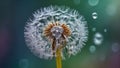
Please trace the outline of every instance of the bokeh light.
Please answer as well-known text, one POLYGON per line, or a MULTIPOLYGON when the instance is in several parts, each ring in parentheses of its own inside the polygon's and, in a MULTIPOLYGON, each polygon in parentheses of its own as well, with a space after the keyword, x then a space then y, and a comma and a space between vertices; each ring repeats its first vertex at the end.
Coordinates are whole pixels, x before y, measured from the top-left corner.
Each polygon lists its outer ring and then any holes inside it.
POLYGON ((93 26, 92 31, 95 32, 96 30, 95 26, 94 28, 93 26))
POLYGON ((119 43, 113 43, 111 47, 112 51, 115 52, 119 52, 120 51, 120 47, 119 43))
POLYGON ((93 45, 92 44, 89 48, 89 50, 92 54, 93 53, 96 51, 96 47, 93 45))
POLYGON ((105 27, 104 32, 107 32, 107 29, 105 27))
POLYGON ((107 12, 108 16, 114 16, 117 12, 117 5, 113 3, 111 4, 109 4, 106 9, 106 14, 107 12))
POLYGON ((89 5, 92 6, 96 6, 99 2, 99 0, 88 0, 89 5))
POLYGON ((8 28, 5 27, 7 26, 4 26, 0 28, 0 63, 5 61, 6 57, 9 53, 9 51, 11 47, 10 48, 11 44, 10 46, 11 39, 11 35, 10 32, 8 28))
POLYGON ((103 41, 103 37, 101 33, 97 32, 98 33, 95 33, 93 41, 95 45, 101 45, 103 41))

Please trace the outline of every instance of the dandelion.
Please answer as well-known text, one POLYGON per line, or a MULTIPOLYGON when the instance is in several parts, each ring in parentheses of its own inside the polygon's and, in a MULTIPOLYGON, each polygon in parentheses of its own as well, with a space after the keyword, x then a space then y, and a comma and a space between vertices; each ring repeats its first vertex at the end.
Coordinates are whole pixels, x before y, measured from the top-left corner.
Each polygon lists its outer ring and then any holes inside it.
POLYGON ((33 19, 31 19, 26 23, 25 30, 24 35, 25 33, 25 40, 27 44, 27 45, 31 51, 32 52, 37 56, 40 58, 49 59, 56 58, 56 60, 57 68, 61 68, 62 67, 61 63, 61 59, 64 59, 71 56, 72 55, 76 55, 81 49, 87 40, 88 31, 87 26, 87 24, 85 20, 84 21, 84 17, 79 14, 78 11, 71 9, 67 7, 50 6, 36 11, 33 15, 33 19))

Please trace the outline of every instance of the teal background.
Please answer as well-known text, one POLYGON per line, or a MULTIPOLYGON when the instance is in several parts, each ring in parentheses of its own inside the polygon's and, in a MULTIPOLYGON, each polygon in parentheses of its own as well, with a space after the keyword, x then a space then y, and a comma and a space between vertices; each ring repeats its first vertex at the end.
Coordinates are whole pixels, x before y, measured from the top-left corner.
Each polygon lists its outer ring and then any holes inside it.
MULTIPOLYGON (((0 27, 1 35, 0 37, 2 37, 2 30, 4 30, 5 29, 9 37, 9 43, 7 42, 4 43, 8 43, 6 47, 2 44, 0 44, 0 49, 1 47, 0 53, 0 55, 5 54, 4 57, 0 57, 0 68, 56 68, 56 66, 55 59, 51 60, 47 60, 41 59, 33 55, 27 47, 25 42, 24 33, 24 27, 26 22, 31 18, 33 13, 38 9, 50 6, 50 5, 65 6, 69 7, 76 10, 82 15, 83 15, 86 21, 87 21, 89 33, 88 40, 86 43, 86 44, 82 50, 76 56, 72 56, 62 61, 63 67, 64 68, 120 68, 120 29, 119 31, 120 25, 120 0, 99 0, 98 4, 94 6, 89 5, 88 0, 1 0, 0 3, 0 27), (104 39, 102 44, 98 46, 96 46, 93 42, 94 33, 99 32, 102 34, 103 38, 104 39), (110 12, 111 13, 114 8, 110 11, 106 12, 107 6, 111 3, 115 5, 117 5, 116 10, 116 12, 111 15, 107 14, 110 12), (118 43, 119 48, 118 52, 113 52, 111 49, 111 48, 114 43, 118 43), (94 53, 89 52, 89 48, 91 45, 95 45, 96 49, 94 53), (97 19, 93 19, 92 16, 93 11, 98 13, 98 17, 97 19), (96 27, 96 32, 92 31, 92 28, 96 27), (107 32, 104 32, 104 29, 107 29, 107 32), (1 53, 2 51, 6 51, 5 53, 1 53)), ((0 41, 2 41, 4 37, 3 35, 3 38, 0 38, 0 41)), ((95 0, 94 0, 93 2, 93 4, 95 0)))

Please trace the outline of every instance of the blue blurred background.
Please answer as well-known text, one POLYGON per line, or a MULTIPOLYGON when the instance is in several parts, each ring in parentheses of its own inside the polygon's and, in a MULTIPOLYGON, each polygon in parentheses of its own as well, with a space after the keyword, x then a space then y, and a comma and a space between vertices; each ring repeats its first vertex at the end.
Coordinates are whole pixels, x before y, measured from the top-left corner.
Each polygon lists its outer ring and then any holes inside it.
POLYGON ((28 20, 28 19, 32 17, 32 15, 36 10, 41 8, 51 6, 49 5, 67 6, 78 11, 79 11, 80 14, 84 16, 87 22, 88 26, 89 34, 88 41, 80 53, 75 56, 73 56, 68 59, 62 61, 63 63, 63 68, 120 68, 120 21, 120 0, 0 0, 0 68, 56 68, 55 60, 47 60, 41 59, 33 55, 27 47, 25 42, 24 35, 24 28, 25 24, 28 20))

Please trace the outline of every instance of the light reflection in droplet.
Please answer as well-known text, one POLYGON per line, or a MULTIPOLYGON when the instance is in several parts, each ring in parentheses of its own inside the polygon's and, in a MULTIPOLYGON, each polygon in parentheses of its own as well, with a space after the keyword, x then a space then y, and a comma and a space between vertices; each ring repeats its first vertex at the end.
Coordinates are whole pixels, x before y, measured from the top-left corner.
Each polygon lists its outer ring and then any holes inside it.
POLYGON ((95 19, 99 18, 98 17, 98 14, 95 12, 92 13, 92 18, 95 19))
POLYGON ((94 39, 93 40, 95 45, 101 45, 103 41, 103 37, 101 33, 97 32, 94 36, 94 39))

